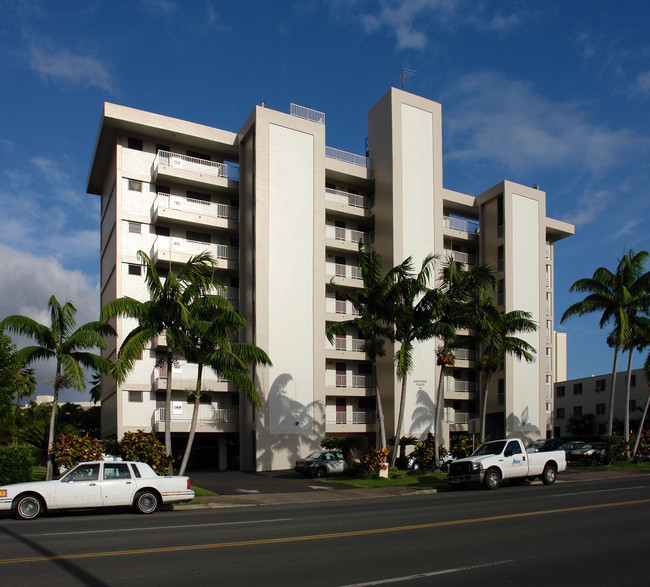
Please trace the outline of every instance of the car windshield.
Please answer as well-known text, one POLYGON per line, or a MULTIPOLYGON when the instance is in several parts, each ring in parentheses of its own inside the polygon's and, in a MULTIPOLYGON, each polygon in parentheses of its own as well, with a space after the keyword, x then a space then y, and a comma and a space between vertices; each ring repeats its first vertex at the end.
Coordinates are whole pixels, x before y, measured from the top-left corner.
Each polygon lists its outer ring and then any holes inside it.
POLYGON ((504 441, 498 441, 494 442, 489 442, 482 445, 474 452, 472 456, 492 455, 496 455, 500 454, 503 450, 505 446, 506 442, 504 441))
POLYGON ((322 457, 323 453, 322 451, 316 451, 307 456, 306 458, 311 459, 318 459, 322 457))
POLYGON ((540 447, 545 445, 547 441, 545 440, 537 440, 530 444, 529 447, 540 447))

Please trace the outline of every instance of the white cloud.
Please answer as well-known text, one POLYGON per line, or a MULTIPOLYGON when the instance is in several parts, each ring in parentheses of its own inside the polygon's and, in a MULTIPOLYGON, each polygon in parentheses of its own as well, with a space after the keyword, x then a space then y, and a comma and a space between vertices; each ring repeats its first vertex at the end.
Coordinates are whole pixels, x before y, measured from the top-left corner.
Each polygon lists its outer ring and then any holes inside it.
POLYGON ((559 170, 576 169, 576 173, 600 174, 626 161, 629 155, 650 148, 649 140, 628 129, 612 129, 603 124, 590 121, 583 103, 555 102, 535 92, 531 84, 509 79, 495 72, 484 71, 459 78, 444 96, 447 139, 446 152, 449 160, 497 164, 509 170, 524 170, 547 168, 559 170))
POLYGON ((640 96, 644 98, 650 98, 650 70, 637 76, 635 85, 633 89, 633 93, 640 96))
POLYGON ((567 216, 567 221, 572 223, 579 227, 595 222, 600 216, 607 206, 613 202, 614 197, 611 191, 603 189, 601 190, 593 190, 587 191, 577 196, 575 209, 567 216))
POLYGON ((39 46, 33 44, 30 49, 30 68, 43 77, 50 79, 55 82, 85 87, 95 87, 113 92, 115 88, 115 83, 107 65, 99 59, 90 55, 75 55, 67 49, 57 49, 49 45, 49 43, 45 43, 39 46))

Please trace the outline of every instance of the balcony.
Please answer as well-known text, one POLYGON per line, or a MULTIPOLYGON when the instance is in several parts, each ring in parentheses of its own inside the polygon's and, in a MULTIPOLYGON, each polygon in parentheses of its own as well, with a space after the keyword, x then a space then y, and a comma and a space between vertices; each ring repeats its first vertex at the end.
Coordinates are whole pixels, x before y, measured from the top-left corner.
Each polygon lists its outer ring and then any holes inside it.
POLYGON ((325 146, 325 157, 359 166, 369 169, 371 167, 370 158, 341 150, 325 146))
POLYGON ((237 189, 239 168, 236 164, 228 164, 165 151, 158 151, 152 165, 152 177, 154 182, 166 181, 201 186, 209 186, 213 188, 227 190, 237 189))
POLYGON ((347 336, 336 336, 333 343, 326 341, 326 350, 332 350, 346 352, 364 353, 365 339, 358 339, 347 336))
POLYGON ((443 225, 445 229, 466 233, 470 235, 478 235, 479 231, 479 223, 471 220, 447 216, 443 216, 443 225))
POLYGON ((325 383, 326 387, 335 387, 340 389, 344 388, 361 389, 369 390, 374 388, 372 376, 368 375, 335 373, 333 370, 327 370, 325 377, 325 383))
POLYGON ((325 202, 333 202, 336 204, 340 204, 340 206, 334 209, 339 210, 341 207, 346 208, 351 208, 350 212, 358 211, 362 212, 368 210, 372 207, 372 199, 367 196, 364 196, 360 194, 353 194, 332 188, 325 187, 325 202))
POLYGON ((464 412, 461 412, 446 408, 444 412, 444 422, 451 424, 468 424, 470 420, 476 417, 476 415, 464 412))
POLYGON ((357 251, 359 241, 363 240, 364 244, 372 244, 374 241, 374 231, 368 232, 364 232, 327 224, 325 228, 326 240, 335 241, 334 245, 330 242, 327 246, 333 246, 344 250, 357 251))
POLYGON ((340 278, 341 281, 337 280, 340 285, 353 285, 360 287, 364 284, 362 283, 363 277, 361 268, 357 266, 331 262, 326 262, 326 275, 340 278), (346 283, 345 280, 350 280, 350 283, 346 283))
POLYGON ((475 255, 464 252, 445 249, 444 252, 445 257, 452 259, 457 262, 463 263, 467 265, 473 265, 476 263, 476 259, 475 255))
POLYGON ((216 268, 221 269, 231 269, 236 270, 238 267, 238 248, 222 244, 215 244, 196 241, 175 237, 158 236, 154 242, 151 253, 151 257, 154 263, 162 261, 169 261, 177 263, 186 263, 191 257, 204 252, 210 252, 216 263, 216 268))
POLYGON ((167 193, 158 193, 152 207, 152 218, 154 223, 161 219, 170 222, 179 222, 183 224, 191 224, 199 226, 207 226, 235 230, 238 226, 239 209, 230 205, 200 200, 178 195, 171 195, 167 193))
MULTIPOLYGON (((197 432, 234 432, 238 431, 239 412, 238 408, 220 409, 209 405, 201 404, 198 409, 197 432)), ((191 423, 193 408, 193 404, 181 402, 175 402, 179 407, 174 406, 172 409, 170 426, 171 432, 187 432, 191 423)), ((156 408, 152 416, 152 429, 156 432, 165 432, 165 416, 166 408, 156 408)))
POLYGON ((363 411, 339 411, 332 413, 328 413, 326 419, 327 424, 345 425, 349 424, 356 425, 374 425, 376 422, 376 411, 365 410, 363 411))
MULTIPOLYGON (((189 390, 194 390, 196 387, 197 369, 196 365, 181 364, 180 367, 174 367, 172 373, 172 390, 182 391, 189 390)), ((231 391, 235 389, 226 378, 215 373, 210 368, 204 368, 202 373, 201 384, 202 391, 222 392, 231 391)), ((167 370, 166 365, 154 367, 151 378, 152 386, 152 391, 162 391, 166 389, 167 379, 167 370)))
POLYGON ((326 297, 326 313, 339 315, 341 319, 345 319, 347 317, 360 315, 358 311, 351 302, 343 300, 338 300, 331 297, 326 297))

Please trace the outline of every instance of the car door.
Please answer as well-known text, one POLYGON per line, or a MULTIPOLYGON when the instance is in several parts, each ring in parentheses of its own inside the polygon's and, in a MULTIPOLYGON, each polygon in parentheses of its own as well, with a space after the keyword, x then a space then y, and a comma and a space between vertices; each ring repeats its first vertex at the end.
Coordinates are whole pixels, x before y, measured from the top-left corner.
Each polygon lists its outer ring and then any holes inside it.
POLYGON ((528 472, 527 453, 522 449, 522 445, 518 442, 513 440, 508 442, 505 448, 503 455, 502 470, 503 468, 503 478, 508 478, 525 477, 528 472))
POLYGON ((88 463, 86 464, 80 464, 56 482, 56 507, 61 508, 90 507, 98 507, 102 506, 102 500, 99 477, 100 477, 100 463, 88 463))
POLYGON ((127 463, 119 462, 112 463, 108 462, 103 464, 103 470, 101 484, 101 493, 104 506, 116 506, 131 505, 136 487, 127 463))

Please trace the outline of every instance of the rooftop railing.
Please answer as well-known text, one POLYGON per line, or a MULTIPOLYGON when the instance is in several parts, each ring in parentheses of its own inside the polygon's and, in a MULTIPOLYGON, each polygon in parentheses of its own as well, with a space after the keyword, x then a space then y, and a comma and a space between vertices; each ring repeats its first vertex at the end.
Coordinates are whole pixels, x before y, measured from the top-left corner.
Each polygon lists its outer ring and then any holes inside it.
POLYGON ((316 110, 290 103, 290 113, 291 115, 324 125, 325 123, 325 114, 316 110))
POLYGON ((342 161, 367 168, 371 168, 370 158, 352 153, 326 146, 325 149, 325 155, 326 157, 342 161))

